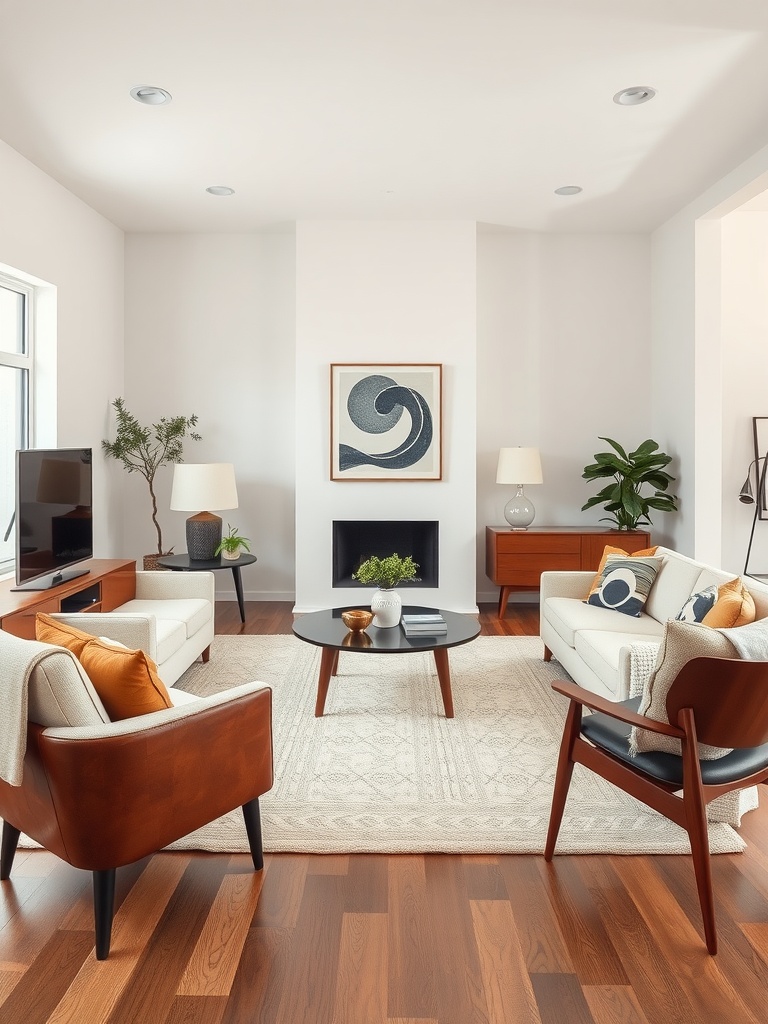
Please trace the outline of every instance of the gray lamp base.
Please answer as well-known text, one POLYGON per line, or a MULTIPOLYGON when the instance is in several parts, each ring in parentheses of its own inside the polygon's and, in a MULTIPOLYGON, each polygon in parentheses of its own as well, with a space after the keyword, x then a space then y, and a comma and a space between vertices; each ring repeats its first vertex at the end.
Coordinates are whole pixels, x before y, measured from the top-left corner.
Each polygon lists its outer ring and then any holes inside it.
POLYGON ((191 560, 200 561, 212 560, 216 557, 215 552, 222 539, 222 518, 208 512, 202 512, 186 519, 186 538, 188 555, 191 560))
POLYGON ((535 508, 533 504, 524 493, 522 485, 518 485, 517 494, 504 506, 504 515, 512 530, 526 530, 533 522, 535 515, 535 508))

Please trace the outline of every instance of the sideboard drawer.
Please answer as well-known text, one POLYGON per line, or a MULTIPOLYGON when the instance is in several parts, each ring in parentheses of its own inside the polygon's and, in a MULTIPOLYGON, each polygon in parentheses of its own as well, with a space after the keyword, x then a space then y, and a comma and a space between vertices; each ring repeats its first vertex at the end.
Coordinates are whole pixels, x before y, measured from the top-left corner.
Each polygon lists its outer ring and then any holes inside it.
POLYGON ((511 584, 517 583, 514 578, 518 573, 522 573, 529 577, 534 574, 538 585, 538 578, 543 570, 577 570, 581 569, 580 552, 554 551, 542 552, 522 552, 518 554, 499 554, 497 563, 499 578, 511 584), (546 556, 543 560, 542 553, 546 556))
POLYGON ((507 554, 517 557, 524 557, 525 553, 547 554, 564 553, 572 553, 578 561, 580 557, 581 547, 581 537, 557 534, 541 535, 521 531, 496 534, 496 552, 500 558, 507 554))

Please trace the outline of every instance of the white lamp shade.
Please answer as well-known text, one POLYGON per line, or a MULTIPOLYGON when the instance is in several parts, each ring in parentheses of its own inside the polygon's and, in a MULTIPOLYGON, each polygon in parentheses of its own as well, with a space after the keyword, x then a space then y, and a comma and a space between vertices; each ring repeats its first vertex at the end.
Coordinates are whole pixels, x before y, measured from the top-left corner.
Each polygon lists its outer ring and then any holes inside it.
POLYGON ((238 498, 233 464, 226 463, 196 464, 179 463, 175 465, 170 507, 172 510, 197 512, 202 511, 234 509, 238 507, 238 498))
POLYGON ((539 449, 535 448, 518 447, 500 449, 497 469, 496 482, 500 484, 541 484, 543 480, 539 449))

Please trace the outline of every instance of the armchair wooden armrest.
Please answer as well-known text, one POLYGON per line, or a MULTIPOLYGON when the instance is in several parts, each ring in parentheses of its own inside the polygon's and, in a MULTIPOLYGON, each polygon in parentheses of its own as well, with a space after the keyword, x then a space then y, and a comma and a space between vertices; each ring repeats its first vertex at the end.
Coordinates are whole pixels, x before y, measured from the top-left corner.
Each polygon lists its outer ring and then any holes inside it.
POLYGON ((683 738, 685 734, 683 730, 670 724, 645 717, 574 683, 565 681, 556 681, 551 684, 553 689, 577 704, 588 707, 592 710, 602 713, 627 724, 665 735, 677 738, 683 738))

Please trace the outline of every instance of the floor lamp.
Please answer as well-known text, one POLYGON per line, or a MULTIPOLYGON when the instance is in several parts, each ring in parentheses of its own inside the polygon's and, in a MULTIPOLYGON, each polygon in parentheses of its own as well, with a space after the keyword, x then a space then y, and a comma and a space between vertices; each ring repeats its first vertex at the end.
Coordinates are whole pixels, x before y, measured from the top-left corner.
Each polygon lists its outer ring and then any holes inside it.
POLYGON ((765 495, 766 479, 766 472, 768 468, 768 454, 752 461, 749 466, 747 477, 739 495, 739 500, 745 504, 754 504, 755 507, 744 567, 744 575, 749 575, 748 567, 756 524, 761 511, 766 511, 765 495), (756 466, 757 488, 756 498, 752 491, 751 480, 752 466, 756 466), (762 468, 760 471, 760 463, 762 463, 762 468))

